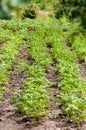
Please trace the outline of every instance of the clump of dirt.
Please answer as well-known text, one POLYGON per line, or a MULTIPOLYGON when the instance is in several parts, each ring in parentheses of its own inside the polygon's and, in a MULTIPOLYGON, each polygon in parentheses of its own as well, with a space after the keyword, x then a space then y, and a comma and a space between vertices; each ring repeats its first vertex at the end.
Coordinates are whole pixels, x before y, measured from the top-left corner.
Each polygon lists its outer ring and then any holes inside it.
POLYGON ((4 40, 5 41, 0 42, 0 55, 1 53, 1 49, 4 45, 5 44, 8 42, 4 40))
POLYGON ((18 58, 22 59, 26 59, 31 66, 33 64, 33 60, 30 55, 28 50, 27 47, 29 48, 28 45, 29 39, 24 39, 24 44, 22 46, 23 49, 21 50, 18 56, 18 58))
MULTIPOLYGON (((80 58, 78 61, 80 68, 80 73, 85 82, 86 82, 86 63, 81 61, 80 62, 80 58)), ((83 123, 83 124, 80 130, 86 130, 86 119, 83 123)), ((86 97, 86 94, 85 95, 86 97)))
POLYGON ((37 17, 48 17, 49 16, 49 12, 47 11, 38 10, 36 11, 37 17))
POLYGON ((86 81, 86 63, 82 62, 79 62, 80 69, 80 73, 84 80, 86 81))
POLYGON ((49 81, 53 83, 57 83, 57 79, 58 73, 56 70, 56 64, 54 63, 47 69, 46 73, 47 73, 46 77, 49 81))

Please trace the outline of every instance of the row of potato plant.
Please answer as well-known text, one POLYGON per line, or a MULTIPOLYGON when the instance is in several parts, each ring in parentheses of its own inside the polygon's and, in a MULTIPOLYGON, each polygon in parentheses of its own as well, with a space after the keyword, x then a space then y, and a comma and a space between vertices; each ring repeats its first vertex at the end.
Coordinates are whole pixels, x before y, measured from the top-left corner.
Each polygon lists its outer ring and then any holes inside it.
POLYGON ((44 37, 44 31, 41 25, 40 25, 34 29, 36 30, 31 32, 28 32, 27 35, 29 38, 28 47, 27 45, 28 52, 32 60, 33 64, 31 65, 25 65, 27 69, 27 74, 28 72, 29 77, 24 80, 23 81, 21 86, 22 90, 18 91, 17 92, 16 96, 13 99, 17 106, 19 111, 25 114, 29 117, 34 117, 35 119, 40 117, 46 115, 46 108, 49 107, 49 94, 46 87, 50 84, 48 80, 45 77, 46 73, 46 69, 49 67, 52 62, 51 56, 47 53, 47 50, 44 37))
POLYGON ((18 54, 20 50, 20 48, 19 50, 21 44, 23 43, 23 38, 25 38, 21 36, 23 35, 18 36, 20 35, 14 35, 11 31, 7 30, 4 30, 4 32, 1 36, 2 38, 0 39, 2 42, 3 43, 4 43, 2 47, 1 46, 0 55, 0 95, 3 99, 3 96, 5 89, 4 85, 7 84, 8 84, 9 76, 10 72, 13 62, 15 62, 16 58, 16 57, 18 54))
MULTIPOLYGON (((59 73, 59 76, 60 82, 57 83, 59 88, 62 90, 60 95, 59 97, 62 104, 62 111, 64 116, 67 116, 70 121, 78 125, 80 125, 85 118, 86 117, 85 113, 86 103, 86 99, 84 95, 84 94, 86 90, 86 85, 80 75, 80 73, 79 66, 77 62, 77 58, 75 53, 74 51, 70 51, 69 49, 70 48, 65 45, 64 37, 63 39, 64 33, 63 28, 60 29, 58 26, 58 28, 53 26, 51 26, 51 32, 47 34, 47 44, 51 46, 52 46, 51 51, 56 61, 57 65, 57 69, 59 73)), ((58 95, 57 96, 58 98, 58 95)))
POLYGON ((80 22, 70 21, 65 17, 64 16, 61 20, 60 18, 60 21, 62 24, 63 29, 67 31, 64 32, 64 36, 66 39, 67 45, 71 47, 72 50, 74 50, 78 58, 80 58, 82 61, 86 62, 86 35, 85 31, 83 32, 81 27, 80 26, 80 22))
POLYGON ((12 36, 11 39, 6 43, 8 44, 6 44, 1 48, 0 61, 1 61, 0 66, 0 84, 3 84, 7 82, 8 80, 8 74, 11 68, 13 63, 16 59, 17 54, 18 56, 19 51, 19 47, 23 42, 22 38, 18 36, 12 36))
MULTIPOLYGON (((73 36, 73 38, 68 39, 68 41, 71 46, 71 47, 75 52, 78 58, 79 58, 83 61, 86 62, 86 34, 83 35, 82 33, 80 34, 76 34, 78 35, 73 36)), ((71 35, 71 37, 72 37, 72 36, 71 35)))

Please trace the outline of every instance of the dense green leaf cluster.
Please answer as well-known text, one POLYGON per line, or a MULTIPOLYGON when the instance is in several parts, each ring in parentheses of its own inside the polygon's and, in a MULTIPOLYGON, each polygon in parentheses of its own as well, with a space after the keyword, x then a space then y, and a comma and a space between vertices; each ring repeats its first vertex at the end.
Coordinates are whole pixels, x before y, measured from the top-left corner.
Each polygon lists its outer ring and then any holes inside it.
POLYGON ((76 18, 81 19, 82 23, 83 26, 86 27, 86 21, 85 23, 86 19, 86 14, 85 16, 86 12, 86 1, 84 0, 59 0, 60 2, 59 6, 57 3, 57 7, 54 7, 57 9, 56 14, 56 18, 59 18, 63 15, 65 15, 71 19, 74 18, 72 19, 76 18))
MULTIPOLYGON (((7 80, 8 78, 9 71, 11 68, 13 63, 16 59, 17 54, 18 56, 19 51, 19 47, 23 42, 22 38, 21 37, 16 35, 17 36, 13 35, 13 33, 9 31, 9 33, 7 30, 7 38, 9 39, 1 49, 0 60, 1 61, 0 64, 0 84, 3 84, 9 80, 7 80), (11 35, 11 39, 10 37, 11 35)), ((4 33, 3 36, 4 38, 4 33)), ((6 40, 5 38, 4 40, 6 40)))
MULTIPOLYGON (((77 56, 75 52, 77 51, 73 50, 75 51, 71 51, 70 52, 69 47, 66 46, 65 39, 63 39, 63 36, 67 35, 66 32, 62 31, 57 28, 56 29, 51 26, 51 30, 50 34, 47 34, 48 44, 50 44, 52 46, 51 51, 57 63, 57 69, 59 72, 59 78, 61 81, 62 82, 58 82, 58 86, 62 91, 60 97, 59 95, 60 101, 63 104, 62 111, 64 115, 70 118, 70 120, 76 124, 80 124, 83 120, 85 117, 84 109, 86 108, 86 100, 84 96, 83 97, 85 90, 86 92, 86 85, 81 77, 80 78, 79 71, 79 66, 77 62, 77 56)), ((64 30, 63 26, 67 31, 69 24, 66 23, 66 28, 64 25, 65 23, 64 21, 62 24, 62 30, 64 30)), ((79 45, 79 41, 76 43, 78 43, 77 48, 80 48, 79 45)), ((64 18, 62 19, 65 21, 64 18)), ((79 51, 77 49, 75 50, 79 51)), ((76 46, 75 43, 74 45, 76 46)), ((57 96, 58 98, 58 95, 57 96)))
POLYGON ((71 47, 75 52, 78 58, 80 58, 80 60, 86 62, 86 33, 81 31, 80 28, 80 23, 76 23, 75 21, 72 21, 70 24, 68 20, 64 18, 64 20, 59 20, 61 21, 63 22, 61 22, 66 31, 64 34, 65 39, 66 38, 68 46, 72 46, 71 47))
POLYGON ((30 32, 29 33, 29 37, 30 41, 28 43, 28 54, 29 52, 31 59, 32 57, 33 64, 28 66, 27 68, 27 72, 29 75, 29 77, 25 79, 22 83, 22 90, 17 92, 17 95, 14 97, 14 101, 20 112, 22 112, 28 116, 31 116, 37 118, 46 115, 46 109, 49 105, 49 95, 46 88, 49 85, 49 81, 46 79, 45 78, 46 73, 45 73, 47 68, 48 68, 52 61, 50 56, 47 52, 44 37, 44 33, 45 32, 41 33, 43 31, 40 27, 42 26, 38 25, 40 26, 34 30, 36 31, 30 32))

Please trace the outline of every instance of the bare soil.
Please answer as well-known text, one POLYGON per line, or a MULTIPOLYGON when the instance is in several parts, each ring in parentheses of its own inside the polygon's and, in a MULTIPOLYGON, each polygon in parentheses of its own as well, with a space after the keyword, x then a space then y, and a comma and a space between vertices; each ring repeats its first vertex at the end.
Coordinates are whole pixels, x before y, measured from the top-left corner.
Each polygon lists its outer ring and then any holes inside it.
POLYGON ((0 42, 0 55, 1 53, 1 49, 4 45, 4 43, 5 45, 7 41, 2 41, 4 42, 0 42))
MULTIPOLYGON (((86 82, 86 63, 82 62, 79 60, 80 72, 81 75, 85 82, 86 82)), ((82 130, 86 130, 86 120, 85 120, 81 129, 82 130)), ((86 95, 85 94, 85 96, 86 96, 86 95)))
POLYGON ((80 70, 81 75, 86 82, 86 63, 82 62, 79 62, 80 68, 81 72, 80 70))
POLYGON ((38 10, 36 11, 37 17, 48 17, 49 16, 49 12, 48 11, 38 10))

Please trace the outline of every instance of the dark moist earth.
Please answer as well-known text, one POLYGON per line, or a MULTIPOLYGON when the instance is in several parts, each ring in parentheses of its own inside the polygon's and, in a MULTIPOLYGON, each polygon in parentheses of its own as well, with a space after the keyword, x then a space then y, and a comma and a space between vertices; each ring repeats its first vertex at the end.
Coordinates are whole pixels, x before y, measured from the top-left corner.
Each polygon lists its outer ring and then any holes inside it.
MULTIPOLYGON (((56 99, 56 95, 59 95, 60 91, 58 88, 58 86, 56 85, 58 74, 55 70, 55 64, 53 61, 53 63, 48 69, 46 72, 46 77, 51 83, 51 84, 50 88, 48 88, 51 98, 50 104, 50 108, 51 109, 47 110, 47 119, 46 117, 39 120, 38 120, 37 124, 32 124, 31 119, 27 119, 27 117, 22 115, 15 111, 18 109, 10 102, 12 102, 12 98, 15 94, 14 88, 15 89, 20 89, 21 83, 24 79, 29 76, 24 72, 23 72, 19 74, 15 74, 14 71, 16 69, 16 65, 15 62, 10 73, 10 76, 9 83, 10 84, 6 85, 6 89, 7 88, 5 92, 3 104, 0 109, 0 130, 86 130, 86 123, 84 123, 82 128, 75 128, 69 121, 64 118, 62 118, 61 108, 61 104, 56 102, 57 98, 56 99)), ((24 58, 28 60, 31 64, 31 60, 26 49, 24 48, 19 55, 19 58, 24 58)), ((84 63, 80 63, 81 73, 82 77, 86 80, 86 65, 84 63)))

